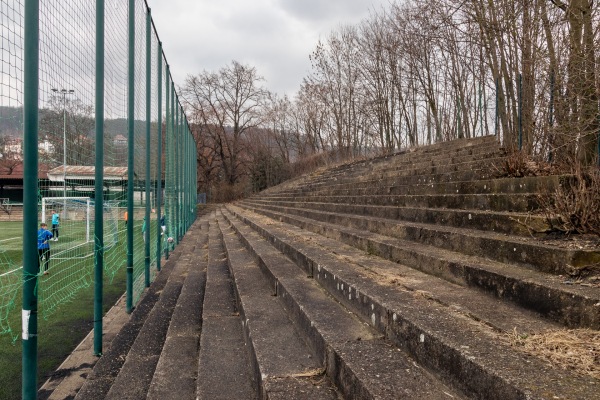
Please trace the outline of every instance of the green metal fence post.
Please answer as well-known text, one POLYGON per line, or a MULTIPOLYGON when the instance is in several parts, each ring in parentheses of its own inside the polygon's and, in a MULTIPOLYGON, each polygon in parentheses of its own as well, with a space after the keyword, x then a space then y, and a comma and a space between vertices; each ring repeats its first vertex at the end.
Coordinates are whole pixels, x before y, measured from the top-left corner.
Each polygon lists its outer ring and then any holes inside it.
POLYGON ((193 211, 195 207, 196 203, 196 199, 197 197, 194 192, 194 187, 195 187, 193 178, 194 174, 193 165, 194 167, 194 159, 195 145, 192 134, 190 125, 188 120, 189 141, 190 155, 189 159, 190 165, 189 163, 190 173, 189 183, 190 193, 190 227, 194 220, 193 211))
POLYGON ((193 159, 195 147, 190 125, 188 120, 189 154, 189 172, 190 170, 189 179, 190 206, 189 216, 190 218, 190 227, 194 221, 193 210, 196 204, 196 197, 194 193, 193 168, 194 162, 193 164, 193 159))
POLYGON ((126 276, 126 309, 127 313, 131 313, 133 309, 133 265, 134 237, 133 235, 134 223, 134 152, 135 127, 134 122, 135 111, 134 106, 135 83, 134 79, 135 69, 134 61, 135 55, 135 0, 129 0, 128 25, 128 87, 127 102, 128 124, 128 172, 127 195, 127 253, 126 276))
POLYGON ((170 202, 168 197, 169 193, 168 191, 170 182, 168 175, 170 170, 169 165, 170 137, 170 124, 172 109, 170 99, 170 69, 167 63, 166 68, 165 90, 166 100, 165 108, 166 106, 165 133, 165 211, 166 227, 167 231, 163 242, 165 255, 165 259, 169 259, 169 244, 167 239, 171 233, 169 227, 171 216, 169 208, 170 202))
POLYGON ((171 223, 173 227, 171 231, 171 238, 173 238, 173 243, 177 244, 177 225, 176 202, 177 200, 175 196, 177 188, 175 178, 175 161, 177 160, 176 145, 177 138, 176 133, 177 103, 175 97, 175 84, 171 76, 171 105, 173 112, 171 116, 171 148, 169 152, 171 157, 169 164, 171 170, 169 174, 171 190, 169 192, 171 200, 169 208, 171 216, 171 223))
POLYGON ((181 143, 183 138, 181 133, 182 121, 181 104, 177 95, 178 111, 178 117, 177 140, 177 161, 176 165, 177 171, 177 211, 179 223, 178 224, 178 244, 181 240, 181 230, 182 224, 181 211, 183 207, 182 201, 181 190, 182 186, 181 173, 181 167, 183 158, 182 149, 181 143))
POLYGON ((182 107, 180 102, 180 111, 181 115, 180 128, 180 147, 181 161, 179 164, 179 172, 180 170, 179 179, 179 189, 181 201, 180 202, 180 236, 182 240, 185 230, 185 220, 184 216, 185 208, 185 199, 184 192, 185 177, 184 173, 185 159, 185 145, 184 147, 186 137, 185 132, 185 115, 182 107))
POLYGON ((190 154, 190 168, 191 172, 190 179, 190 184, 191 196, 192 200, 190 213, 192 224, 195 220, 195 211, 197 203, 197 197, 195 179, 195 158, 196 148, 194 139, 190 128, 190 149, 191 147, 190 154))
POLYGON ((185 138, 185 162, 184 166, 185 176, 184 192, 185 198, 185 207, 184 211, 185 221, 185 227, 186 233, 189 228, 190 224, 189 210, 190 204, 190 194, 189 187, 190 189, 189 175, 190 171, 189 170, 190 159, 189 132, 186 119, 184 124, 185 138))
POLYGON ((151 137, 151 9, 147 7, 146 20, 146 145, 145 180, 146 202, 145 206, 144 233, 144 243, 145 275, 145 287, 150 287, 150 250, 151 202, 149 201, 151 189, 150 179, 151 137))
POLYGON ((96 91, 95 102, 95 144, 96 148, 95 163, 95 191, 94 195, 95 201, 94 211, 95 219, 94 229, 95 251, 95 264, 94 281, 95 285, 94 300, 94 354, 98 356, 102 354, 103 314, 103 279, 104 257, 104 195, 103 191, 104 169, 104 49, 104 0, 97 0, 96 5, 96 70, 95 87, 96 91))
POLYGON ((157 136, 158 140, 157 147, 157 193, 156 198, 157 222, 158 220, 157 229, 157 270, 161 271, 162 243, 166 239, 163 235, 160 221, 162 217, 162 174, 162 94, 162 42, 158 41, 158 61, 157 86, 158 90, 157 99, 158 118, 157 123, 157 136))
POLYGON ((182 153, 181 174, 181 182, 182 208, 181 212, 182 216, 182 232, 185 232, 187 229, 187 220, 186 216, 187 204, 187 192, 186 177, 187 155, 187 131, 185 123, 185 115, 183 115, 182 124, 181 131, 182 129, 182 153))
POLYGON ((24 71, 23 110, 24 146, 23 150, 24 164, 24 178, 23 187, 24 193, 23 212, 24 216, 23 225, 23 278, 22 333, 22 400, 37 399, 37 344, 38 326, 37 322, 38 300, 36 288, 39 270, 39 260, 37 248, 37 221, 38 211, 37 207, 38 179, 38 142, 39 58, 39 0, 25 0, 24 7, 24 71))
POLYGON ((197 203, 198 189, 197 184, 198 180, 197 171, 198 167, 197 160, 198 155, 197 154, 197 146, 193 136, 192 134, 193 148, 193 175, 194 179, 193 183, 194 193, 193 191, 194 197, 194 202, 193 213, 194 221, 197 217, 197 203))
POLYGON ((191 200, 191 184, 190 180, 191 172, 190 168, 191 160, 191 156, 190 158, 191 153, 190 138, 189 126, 186 118, 186 143, 187 141, 186 148, 187 152, 186 163, 186 194, 187 198, 186 207, 186 231, 191 225, 191 218, 190 214, 191 200))
POLYGON ((179 233, 180 241, 182 241, 185 224, 183 214, 185 208, 184 187, 184 179, 183 168, 185 161, 184 142, 185 138, 184 131, 184 115, 181 103, 179 103, 180 113, 179 136, 178 147, 181 160, 178 162, 179 180, 179 216, 180 220, 179 229, 179 233))
POLYGON ((180 158, 179 145, 180 137, 179 133, 180 125, 180 113, 179 100, 176 95, 176 104, 177 110, 175 116, 175 130, 174 132, 175 144, 174 148, 175 152, 174 164, 175 180, 175 194, 174 192, 175 200, 176 230, 174 239, 176 244, 179 244, 180 240, 180 236, 179 232, 180 226, 180 213, 179 178, 179 162, 180 158))
POLYGON ((194 137, 192 134, 192 138, 194 149, 194 155, 192 159, 194 163, 193 167, 194 171, 194 182, 193 186, 194 190, 194 219, 198 218, 198 162, 198 151, 196 145, 196 140, 195 142, 194 137))
POLYGON ((187 143, 187 132, 185 122, 185 114, 182 106, 181 137, 181 147, 182 161, 180 165, 180 189, 182 201, 181 210, 181 236, 183 237, 187 227, 186 222, 185 213, 187 204, 186 193, 186 179, 185 181, 186 173, 185 175, 186 157, 187 153, 185 144, 187 143))
POLYGON ((186 202, 185 214, 186 220, 186 232, 190 225, 190 204, 191 200, 190 195, 190 179, 189 181, 190 173, 190 152, 189 131, 187 125, 187 119, 186 121, 185 134, 186 140, 186 162, 185 166, 186 176, 185 188, 186 202))
POLYGON ((187 154, 187 150, 186 146, 187 142, 187 136, 185 126, 185 115, 183 115, 181 127, 181 134, 182 132, 181 143, 182 143, 181 148, 182 159, 180 167, 181 171, 181 196, 182 200, 181 211, 182 226, 181 231, 185 232, 187 228, 187 220, 185 212, 187 204, 186 189, 186 176, 187 154))

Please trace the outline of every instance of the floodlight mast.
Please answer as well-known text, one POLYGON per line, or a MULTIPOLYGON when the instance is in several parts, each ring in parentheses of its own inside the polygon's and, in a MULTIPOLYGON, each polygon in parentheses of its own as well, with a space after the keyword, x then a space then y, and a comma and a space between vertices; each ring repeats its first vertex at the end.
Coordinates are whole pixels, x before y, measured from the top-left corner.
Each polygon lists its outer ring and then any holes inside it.
POLYGON ((65 198, 65 201, 63 205, 64 218, 66 218, 66 165, 66 112, 66 94, 74 94, 75 90, 73 89, 60 89, 52 88, 51 90, 55 93, 62 95, 63 103, 63 198, 65 198))

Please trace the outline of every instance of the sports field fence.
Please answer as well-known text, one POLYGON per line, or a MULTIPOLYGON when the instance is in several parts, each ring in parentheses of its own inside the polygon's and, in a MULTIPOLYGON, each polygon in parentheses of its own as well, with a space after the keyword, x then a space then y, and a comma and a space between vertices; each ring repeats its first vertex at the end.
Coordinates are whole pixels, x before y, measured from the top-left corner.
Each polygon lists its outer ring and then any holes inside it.
POLYGON ((22 231, 10 240, 1 240, 6 234, 0 235, 0 332, 22 341, 23 363, 23 398, 36 398, 37 336, 37 317, 50 318, 80 290, 94 290, 94 353, 102 354, 102 279, 126 269, 126 305, 129 312, 161 268, 161 260, 177 245, 196 216, 196 148, 146 0, 3 0, 0 5, 0 178, 10 185, 14 199, 2 196, 2 214, 22 209, 22 231), (40 259, 38 248, 38 230, 43 221, 53 236, 48 242, 51 256, 40 259), (18 308, 22 307, 19 335, 18 308))

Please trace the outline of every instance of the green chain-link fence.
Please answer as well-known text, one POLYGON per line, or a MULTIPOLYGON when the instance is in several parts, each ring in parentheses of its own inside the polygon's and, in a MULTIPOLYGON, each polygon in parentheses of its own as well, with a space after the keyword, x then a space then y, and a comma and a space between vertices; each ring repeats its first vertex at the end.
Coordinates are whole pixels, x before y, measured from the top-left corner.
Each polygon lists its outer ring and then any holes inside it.
MULTIPOLYGON (((0 316, 0 331, 23 342, 23 398, 29 398, 36 389, 35 376, 25 377, 35 361, 37 338, 36 313, 47 319, 82 290, 95 290, 97 300, 102 298, 102 276, 111 277, 123 270, 127 271, 127 305, 129 312, 160 269, 160 257, 173 249, 195 218, 195 148, 148 6, 144 0, 3 0, 0 4, 0 316), (23 309, 20 315, 17 307, 22 301, 23 309), (20 336, 16 331, 20 324, 23 330, 20 336), (166 220, 164 230, 160 219, 166 220), (46 233, 40 223, 46 223, 46 233)), ((101 353, 100 338, 94 351, 101 353)))

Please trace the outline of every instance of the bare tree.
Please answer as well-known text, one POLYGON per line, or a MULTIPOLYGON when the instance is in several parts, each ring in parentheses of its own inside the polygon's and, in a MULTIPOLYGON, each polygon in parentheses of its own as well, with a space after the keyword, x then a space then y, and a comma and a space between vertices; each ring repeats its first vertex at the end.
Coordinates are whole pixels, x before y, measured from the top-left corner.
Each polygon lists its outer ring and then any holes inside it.
POLYGON ((362 139, 359 135, 359 120, 358 111, 361 107, 358 102, 360 98, 357 93, 359 76, 356 66, 359 55, 356 43, 357 33, 355 28, 349 26, 340 28, 339 32, 332 32, 326 42, 319 42, 316 49, 310 56, 314 72, 306 79, 312 86, 321 89, 316 92, 321 98, 321 102, 326 108, 328 112, 329 141, 331 145, 339 150, 352 155, 357 154, 360 150, 362 139))
POLYGON ((93 115, 94 111, 93 106, 87 105, 78 99, 64 99, 64 104, 61 96, 54 96, 50 99, 49 108, 41 110, 40 125, 40 136, 45 140, 49 141, 54 150, 47 161, 56 165, 62 165, 65 152, 68 165, 94 165, 94 141, 92 136, 95 123, 93 115))
POLYGON ((596 77, 596 62, 597 42, 595 38, 596 33, 593 26, 593 0, 573 0, 566 2, 559 0, 550 0, 553 4, 564 12, 568 25, 568 41, 569 51, 567 65, 566 88, 566 95, 568 103, 567 117, 568 127, 571 132, 570 138, 563 135, 559 145, 566 146, 573 155, 576 151, 581 164, 590 164, 597 156, 596 146, 598 127, 598 83, 596 77))
POLYGON ((23 160, 22 147, 21 139, 11 136, 5 135, 0 137, 0 174, 11 175, 18 166, 22 164, 23 160))
POLYGON ((253 128, 259 126, 265 118, 264 111, 265 105, 269 92, 260 85, 263 79, 258 75, 255 68, 234 61, 231 65, 223 68, 216 72, 205 71, 195 76, 188 76, 181 92, 192 122, 200 126, 202 134, 209 135, 214 146, 214 152, 220 163, 226 181, 231 185, 235 184, 244 173, 242 168, 243 156, 242 138, 253 128))

